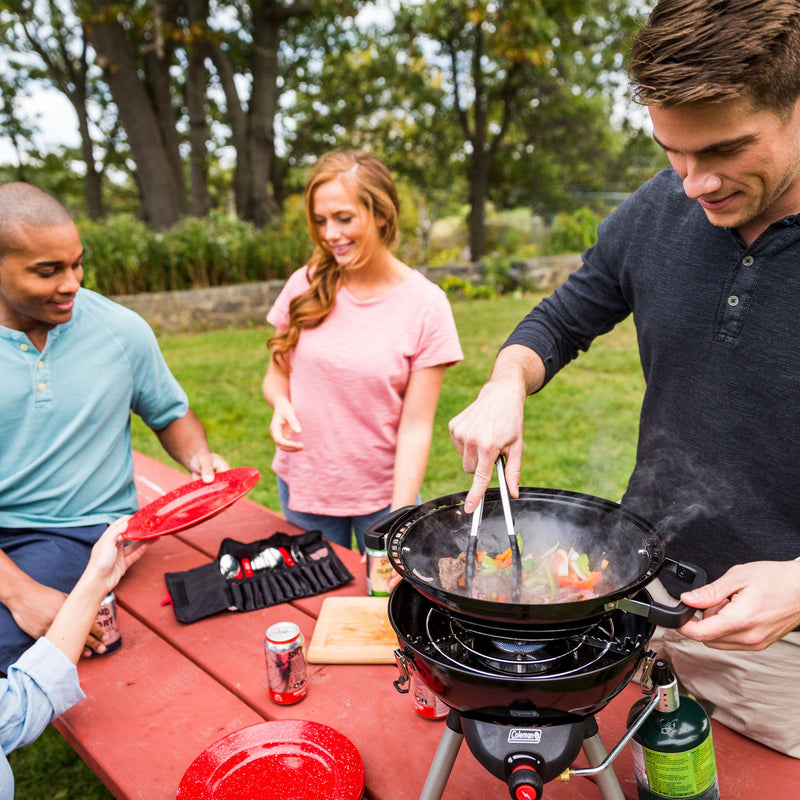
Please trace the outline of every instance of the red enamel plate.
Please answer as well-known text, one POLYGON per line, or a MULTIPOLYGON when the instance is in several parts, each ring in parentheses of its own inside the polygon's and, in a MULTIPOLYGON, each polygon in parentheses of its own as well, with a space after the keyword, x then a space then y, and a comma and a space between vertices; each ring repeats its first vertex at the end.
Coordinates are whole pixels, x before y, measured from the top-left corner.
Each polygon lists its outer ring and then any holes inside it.
POLYGON ((221 739, 204 751, 192 764, 181 779, 177 794, 177 800, 328 800, 363 800, 365 785, 365 770, 359 753, 350 740, 334 729, 319 723, 300 720, 282 720, 266 722, 242 729, 221 739))
POLYGON ((212 517, 245 495, 258 482, 260 471, 251 467, 240 467, 216 474, 213 482, 208 484, 199 479, 183 485, 141 508, 130 518, 124 537, 130 541, 149 539, 189 528, 212 517))

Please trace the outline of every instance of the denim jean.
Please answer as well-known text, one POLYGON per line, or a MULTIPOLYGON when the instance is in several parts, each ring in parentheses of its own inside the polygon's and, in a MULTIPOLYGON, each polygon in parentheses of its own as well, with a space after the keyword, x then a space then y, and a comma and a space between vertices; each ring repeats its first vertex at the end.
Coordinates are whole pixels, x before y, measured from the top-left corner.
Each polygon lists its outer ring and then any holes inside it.
POLYGON ((283 514, 289 523, 306 530, 318 529, 322 531, 323 537, 334 543, 353 548, 353 534, 359 551, 363 553, 365 549, 364 540, 364 533, 368 527, 389 513, 390 505, 369 514, 349 516, 337 516, 309 513, 292 510, 289 506, 289 487, 281 478, 276 476, 280 503, 283 514))
MULTIPOLYGON (((72 528, 14 529, 0 528, 0 549, 24 572, 37 582, 66 593, 70 592, 87 565, 93 544, 100 536, 108 525, 102 524, 72 528)), ((6 672, 8 667, 35 641, 19 628, 10 611, 0 604, 0 673, 6 672)))

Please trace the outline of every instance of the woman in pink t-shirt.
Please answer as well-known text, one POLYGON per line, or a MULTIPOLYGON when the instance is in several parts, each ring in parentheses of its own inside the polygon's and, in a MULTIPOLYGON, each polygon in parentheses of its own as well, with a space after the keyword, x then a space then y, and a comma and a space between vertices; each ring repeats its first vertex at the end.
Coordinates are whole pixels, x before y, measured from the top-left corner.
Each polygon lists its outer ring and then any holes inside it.
POLYGON ((332 152, 320 158, 306 188, 306 211, 315 251, 309 263, 290 276, 266 319, 277 331, 269 341, 273 356, 263 384, 264 397, 274 410, 269 430, 278 448, 273 462, 283 512, 289 522, 306 529, 319 528, 329 540, 351 547, 353 531, 362 553, 364 529, 391 510, 418 502, 431 442, 433 422, 445 368, 463 358, 449 302, 441 289, 394 256, 390 249, 397 239, 398 200, 396 187, 386 167, 368 152, 332 152))

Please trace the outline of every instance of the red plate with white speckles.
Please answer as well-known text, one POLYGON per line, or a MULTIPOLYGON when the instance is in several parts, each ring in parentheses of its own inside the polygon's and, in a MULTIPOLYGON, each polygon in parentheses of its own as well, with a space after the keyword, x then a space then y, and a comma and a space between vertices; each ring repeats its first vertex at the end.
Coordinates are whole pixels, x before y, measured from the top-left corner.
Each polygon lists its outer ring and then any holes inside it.
POLYGON ((281 720, 266 722, 236 731, 213 744, 194 761, 182 778, 177 793, 177 800, 330 800, 362 800, 365 788, 365 774, 363 762, 356 748, 349 739, 329 726, 314 722, 299 720, 281 720))
POLYGON ((251 467, 240 467, 216 474, 211 484, 199 479, 180 486, 141 508, 129 519, 124 538, 130 541, 149 539, 184 530, 211 518, 225 509, 246 494, 259 481, 260 473, 258 469, 251 467))

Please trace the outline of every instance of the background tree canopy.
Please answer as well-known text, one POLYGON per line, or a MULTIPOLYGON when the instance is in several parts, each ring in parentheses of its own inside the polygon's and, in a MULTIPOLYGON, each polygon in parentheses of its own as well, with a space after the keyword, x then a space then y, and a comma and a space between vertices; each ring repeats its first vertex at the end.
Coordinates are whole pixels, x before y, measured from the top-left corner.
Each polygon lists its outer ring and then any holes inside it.
POLYGON ((117 211, 131 211, 156 230, 173 227, 182 219, 227 211, 260 229, 281 217, 318 154, 335 147, 361 147, 375 151, 414 193, 422 241, 436 217, 468 207, 470 254, 476 261, 486 250, 485 210, 489 201, 498 209, 523 206, 546 215, 629 192, 664 163, 648 136, 619 113, 627 43, 645 6, 636 0, 423 0, 388 5, 357 0, 130 0, 0 0, 0 55, 7 65, 0 79, 0 135, 14 148, 14 160, 0 168, 2 180, 27 180, 54 192, 74 211, 95 220, 117 211), (55 88, 67 98, 76 116, 64 125, 77 128, 81 145, 42 152, 36 146, 37 120, 24 113, 21 98, 38 87, 55 88))

